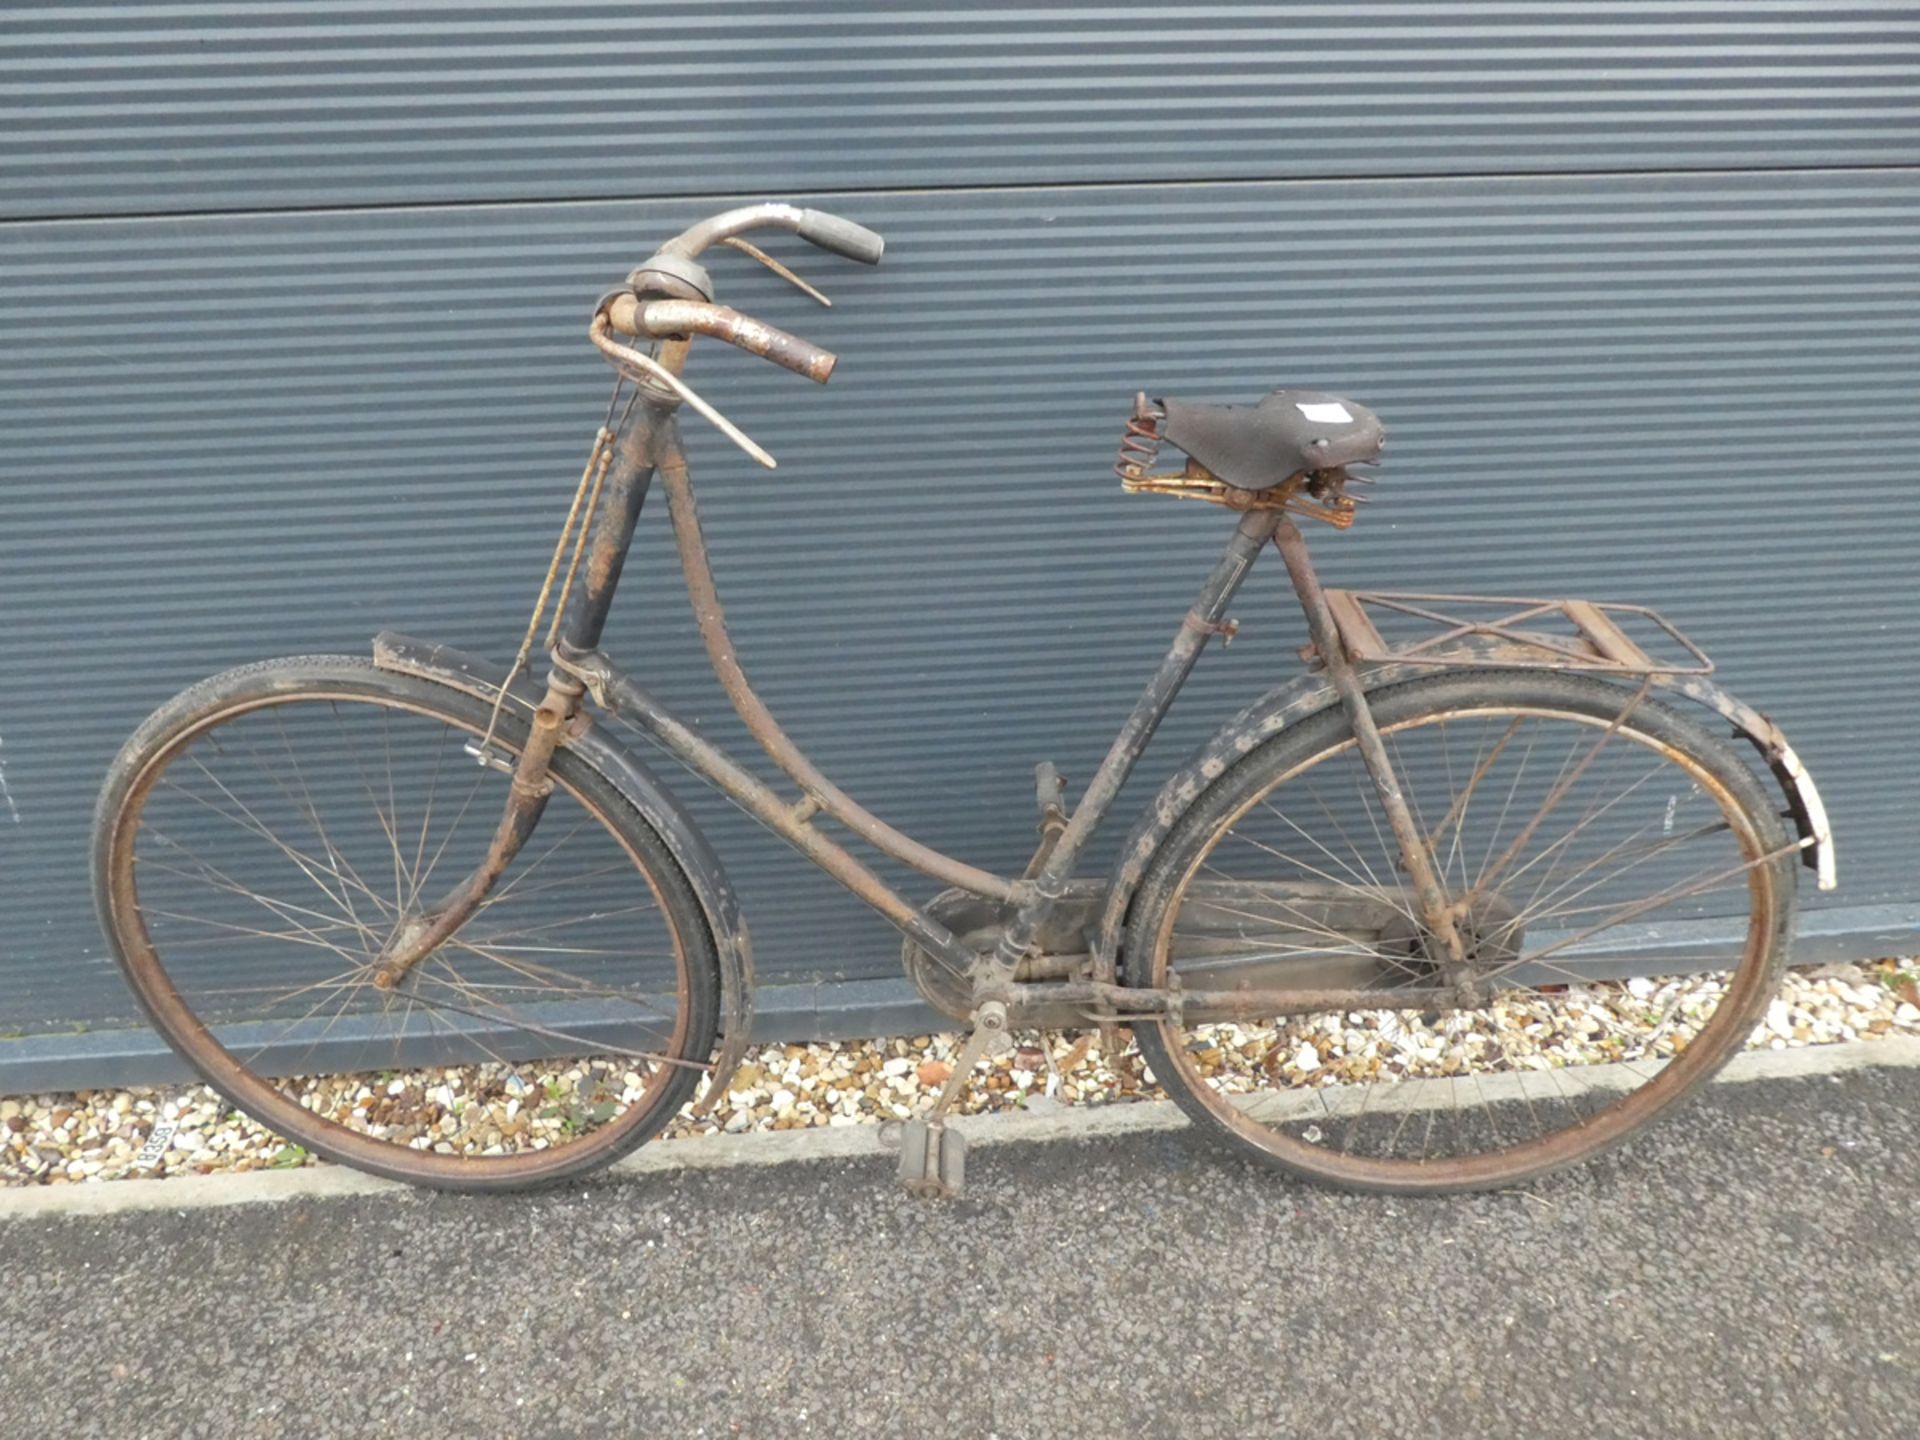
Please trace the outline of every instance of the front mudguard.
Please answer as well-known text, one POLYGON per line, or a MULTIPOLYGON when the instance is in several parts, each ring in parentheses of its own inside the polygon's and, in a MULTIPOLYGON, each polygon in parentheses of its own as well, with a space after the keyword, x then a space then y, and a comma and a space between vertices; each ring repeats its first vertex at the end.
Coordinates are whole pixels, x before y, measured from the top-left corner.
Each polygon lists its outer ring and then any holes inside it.
MULTIPOLYGON (((1134 894, 1160 844, 1195 800, 1237 760, 1291 725, 1340 702, 1324 674, 1307 673, 1275 688, 1230 719, 1183 767, 1170 776, 1130 832, 1115 864, 1091 945, 1096 975, 1113 977, 1134 894)), ((1758 749, 1765 764, 1780 785, 1803 843, 1802 861, 1816 872, 1818 889, 1831 891, 1837 883, 1834 847, 1826 813, 1812 778, 1775 723, 1701 675, 1655 675, 1651 679, 1656 690, 1681 696, 1718 713, 1758 749)), ((1432 665, 1384 663, 1359 670, 1363 686, 1371 691, 1436 672, 1432 665)))
MULTIPOLYGON (((717 855, 683 805, 620 743, 582 711, 562 743, 605 775, 662 839, 686 875, 709 924, 719 961, 722 994, 721 1031, 708 1084, 694 1111, 705 1114, 718 1101, 749 1045, 754 998, 750 938, 733 886, 717 855)), ((507 673, 505 667, 462 650, 383 631, 373 641, 373 660, 378 668, 426 679, 492 703, 507 673)), ((523 676, 508 687, 506 703, 531 714, 542 695, 523 676)))

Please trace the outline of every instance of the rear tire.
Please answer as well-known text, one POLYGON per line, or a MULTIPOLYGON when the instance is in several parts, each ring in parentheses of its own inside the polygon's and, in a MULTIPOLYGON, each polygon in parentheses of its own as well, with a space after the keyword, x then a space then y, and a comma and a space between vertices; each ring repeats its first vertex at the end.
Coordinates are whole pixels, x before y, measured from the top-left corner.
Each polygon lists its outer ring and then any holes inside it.
POLYGON ((1135 1036, 1156 1078, 1190 1116, 1251 1158, 1331 1185, 1378 1192, 1441 1193, 1511 1185, 1590 1158, 1624 1141, 1697 1089, 1742 1046, 1774 993, 1789 944, 1798 859, 1759 779, 1725 740, 1649 697, 1586 676, 1497 670, 1428 676, 1377 691, 1368 698, 1446 890, 1461 898, 1489 873, 1499 906, 1476 900, 1487 934, 1475 937, 1484 1001, 1443 1014, 1393 1008, 1392 988, 1436 985, 1437 965, 1408 925, 1395 938, 1312 931, 1307 911, 1277 888, 1230 892, 1212 881, 1288 881, 1404 901, 1406 889, 1344 714, 1337 706, 1296 723, 1238 761, 1190 806, 1152 862, 1132 906, 1122 959, 1126 984, 1155 987, 1209 965, 1217 991, 1237 964, 1251 988, 1312 988, 1325 980, 1274 980, 1292 966, 1373 975, 1379 1009, 1251 1017, 1245 1024, 1136 1023, 1135 1036), (1536 795, 1545 818, 1523 835, 1536 795), (1648 968, 1671 979, 1625 981, 1648 968))

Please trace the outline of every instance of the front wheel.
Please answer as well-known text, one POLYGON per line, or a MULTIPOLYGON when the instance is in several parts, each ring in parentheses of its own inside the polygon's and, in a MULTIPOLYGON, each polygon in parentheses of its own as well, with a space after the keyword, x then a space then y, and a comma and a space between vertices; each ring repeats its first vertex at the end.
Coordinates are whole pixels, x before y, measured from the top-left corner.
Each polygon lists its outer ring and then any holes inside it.
MULTIPOLYGON (((95 888, 104 929, 132 989, 154 1025, 208 1083, 250 1116, 317 1154, 405 1181, 458 1190, 512 1189, 551 1183, 603 1164, 655 1134, 691 1095, 714 1049, 719 971, 706 919, 668 848, 606 777, 565 747, 553 757, 554 791, 535 833, 464 926, 387 990, 373 984, 375 962, 396 931, 483 857, 507 796, 509 776, 476 763, 464 748, 487 728, 489 707, 470 696, 349 657, 308 657, 244 667, 199 684, 159 709, 129 740, 110 773, 95 816, 95 888)), ((502 716, 494 747, 517 755, 527 728, 512 711, 502 716)))
POLYGON ((1508 1185, 1584 1159, 1628 1138, 1702 1083, 1741 1046, 1773 993, 1788 944, 1796 876, 1793 848, 1758 779, 1726 741, 1644 694, 1583 676, 1491 670, 1440 675, 1386 688, 1369 697, 1378 726, 1457 923, 1464 956, 1429 935, 1343 711, 1326 710, 1273 737, 1221 775, 1174 827, 1142 882, 1123 950, 1126 983, 1183 990, 1194 1015, 1135 1026, 1153 1073, 1183 1108, 1256 1158, 1329 1183, 1378 1191, 1441 1192, 1508 1185), (1219 1002, 1234 989, 1268 998, 1252 1011, 1219 1002))

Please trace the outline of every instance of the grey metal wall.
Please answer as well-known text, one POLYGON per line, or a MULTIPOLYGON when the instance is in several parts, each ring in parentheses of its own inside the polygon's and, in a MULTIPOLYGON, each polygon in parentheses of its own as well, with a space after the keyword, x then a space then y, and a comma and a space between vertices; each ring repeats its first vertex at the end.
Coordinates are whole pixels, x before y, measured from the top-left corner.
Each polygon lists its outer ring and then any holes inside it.
MULTIPOLYGON (((842 352, 826 391, 729 353, 701 361, 706 387, 784 462, 769 476, 696 435, 709 526, 747 664, 789 726, 847 786, 911 831, 983 863, 1016 868, 1028 847, 1033 761, 1087 775, 1221 538, 1216 511, 1120 495, 1107 467, 1133 389, 1231 400, 1289 381, 1354 393, 1386 415, 1395 443, 1380 502, 1354 533, 1313 537, 1339 580, 1641 598, 1686 621, 1738 691, 1774 712, 1817 772, 1841 838, 1843 890, 1815 902, 1808 923, 1832 952, 1911 947, 1920 891, 1907 819, 1920 805, 1909 727, 1920 663, 1912 541, 1916 516, 1920 26, 1912 6, 1489 4, 1085 8, 979 12, 843 4, 827 7, 214 7, 10 12, 0 23, 0 617, 0 1031, 0 1083, 107 1080, 155 1065, 95 931, 85 881, 90 796, 119 739, 153 703, 205 671, 270 652, 352 650, 385 624, 503 654, 512 646, 607 379, 581 333, 589 300, 668 232, 741 196, 801 196, 881 228, 891 248, 878 272, 795 256, 840 302, 829 313, 721 256, 723 297, 842 352)), ((723 807, 698 802, 741 881, 779 1028, 902 1023, 891 933, 723 807)), ((1290 670, 1298 633, 1275 566, 1242 600, 1240 643, 1208 660, 1134 789, 1137 798, 1239 700, 1290 670)), ((614 652, 731 741, 655 528, 612 629, 614 652)))

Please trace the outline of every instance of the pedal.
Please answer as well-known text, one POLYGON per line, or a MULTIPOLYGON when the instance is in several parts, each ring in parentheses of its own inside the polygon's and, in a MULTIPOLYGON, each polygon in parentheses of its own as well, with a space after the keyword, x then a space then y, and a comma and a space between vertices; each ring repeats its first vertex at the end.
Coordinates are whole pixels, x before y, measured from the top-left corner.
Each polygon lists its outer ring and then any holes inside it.
POLYGON ((959 1132, 943 1124, 933 1125, 921 1119, 904 1123, 898 1174, 900 1182, 909 1193, 919 1199, 957 1199, 964 1187, 965 1139, 959 1132))

